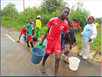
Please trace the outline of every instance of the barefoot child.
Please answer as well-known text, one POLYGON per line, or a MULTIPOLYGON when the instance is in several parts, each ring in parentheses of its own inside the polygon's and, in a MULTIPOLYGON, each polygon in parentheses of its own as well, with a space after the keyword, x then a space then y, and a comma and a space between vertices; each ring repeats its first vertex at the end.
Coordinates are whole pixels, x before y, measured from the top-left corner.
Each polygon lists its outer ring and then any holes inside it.
MULTIPOLYGON (((64 48, 64 43, 66 46, 64 54, 62 54, 61 59, 66 62, 69 63, 68 60, 68 55, 70 51, 70 42, 66 39, 68 38, 66 34, 64 35, 63 46, 63 50, 64 48)), ((69 20, 69 32, 71 40, 71 44, 72 46, 74 42, 75 43, 76 42, 75 38, 74 29, 73 27, 74 23, 72 20, 69 20)))
MULTIPOLYGON (((42 69, 44 73, 45 71, 45 63, 47 59, 49 56, 50 55, 54 53, 55 53, 55 68, 54 75, 56 76, 58 72, 59 65, 60 59, 61 48, 60 41, 60 36, 63 29, 64 29, 64 31, 66 34, 68 38, 69 41, 70 39, 69 30, 67 22, 65 22, 65 20, 68 15, 70 11, 71 10, 67 7, 65 7, 60 11, 60 15, 59 16, 55 18, 51 18, 47 25, 48 29, 44 36, 44 37, 41 42, 40 45, 42 45, 45 38, 47 37, 46 46, 46 50, 45 48, 46 53, 43 59, 41 70, 42 69)), ((70 43, 71 44, 71 40, 70 43)), ((71 49, 71 45, 70 46, 71 49)))

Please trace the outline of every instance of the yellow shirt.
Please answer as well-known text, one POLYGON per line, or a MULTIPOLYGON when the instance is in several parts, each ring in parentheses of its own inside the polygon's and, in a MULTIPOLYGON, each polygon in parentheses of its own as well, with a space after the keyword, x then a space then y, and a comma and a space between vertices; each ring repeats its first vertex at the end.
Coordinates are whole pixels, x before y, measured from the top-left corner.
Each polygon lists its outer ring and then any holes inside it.
POLYGON ((38 18, 36 21, 36 27, 39 27, 40 31, 41 29, 42 23, 41 22, 38 18))
POLYGON ((100 25, 97 23, 95 23, 96 27, 98 27, 100 25))

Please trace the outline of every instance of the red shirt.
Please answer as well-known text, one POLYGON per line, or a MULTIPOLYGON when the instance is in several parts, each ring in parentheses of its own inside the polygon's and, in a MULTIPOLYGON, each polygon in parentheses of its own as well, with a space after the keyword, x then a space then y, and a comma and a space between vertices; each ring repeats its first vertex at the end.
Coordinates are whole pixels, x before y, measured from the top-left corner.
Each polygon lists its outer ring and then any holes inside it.
POLYGON ((26 34, 26 29, 23 27, 21 30, 21 34, 26 34))
POLYGON ((51 18, 47 25, 48 28, 50 28, 49 32, 47 36, 47 39, 50 40, 59 40, 60 38, 61 33, 64 28, 64 32, 67 33, 69 32, 69 28, 67 22, 64 20, 62 23, 57 16, 57 18, 56 18, 51 18))
POLYGON ((80 25, 78 23, 74 23, 74 28, 76 28, 80 25))

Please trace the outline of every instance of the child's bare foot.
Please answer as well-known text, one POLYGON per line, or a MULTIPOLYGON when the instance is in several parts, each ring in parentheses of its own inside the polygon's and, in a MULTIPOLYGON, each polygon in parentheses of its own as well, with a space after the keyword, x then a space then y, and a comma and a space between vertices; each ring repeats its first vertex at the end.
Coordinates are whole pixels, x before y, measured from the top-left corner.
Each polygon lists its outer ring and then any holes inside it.
POLYGON ((16 42, 19 43, 19 40, 16 42))
POLYGON ((43 64, 41 67, 41 72, 44 73, 46 72, 45 67, 43 64))

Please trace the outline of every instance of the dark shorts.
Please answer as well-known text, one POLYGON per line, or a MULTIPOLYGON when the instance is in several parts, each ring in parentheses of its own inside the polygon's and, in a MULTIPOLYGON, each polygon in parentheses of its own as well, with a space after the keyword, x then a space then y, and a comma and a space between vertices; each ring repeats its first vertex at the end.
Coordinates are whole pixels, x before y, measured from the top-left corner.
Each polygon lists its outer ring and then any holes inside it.
MULTIPOLYGON (((65 41, 65 44, 69 44, 71 43, 69 41, 65 41)), ((72 45, 73 45, 73 41, 71 44, 72 45)))

